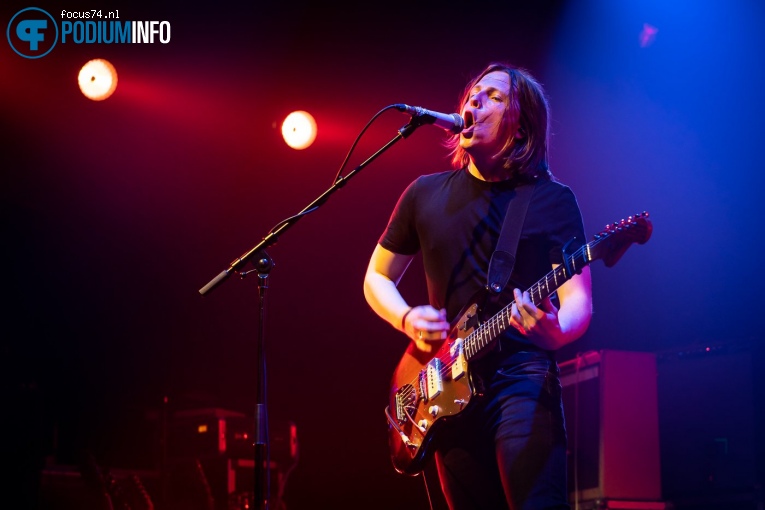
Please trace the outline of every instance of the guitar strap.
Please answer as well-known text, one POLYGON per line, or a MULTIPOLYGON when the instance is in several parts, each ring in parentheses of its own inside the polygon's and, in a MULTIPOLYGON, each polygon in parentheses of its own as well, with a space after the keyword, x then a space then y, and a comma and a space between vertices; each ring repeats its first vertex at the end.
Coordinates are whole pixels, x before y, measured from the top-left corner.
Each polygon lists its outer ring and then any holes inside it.
POLYGON ((525 219, 532 194, 536 184, 525 184, 516 187, 516 196, 510 200, 497 245, 490 261, 487 279, 487 288, 493 295, 499 295, 505 287, 508 282, 516 260, 516 253, 520 235, 525 219))

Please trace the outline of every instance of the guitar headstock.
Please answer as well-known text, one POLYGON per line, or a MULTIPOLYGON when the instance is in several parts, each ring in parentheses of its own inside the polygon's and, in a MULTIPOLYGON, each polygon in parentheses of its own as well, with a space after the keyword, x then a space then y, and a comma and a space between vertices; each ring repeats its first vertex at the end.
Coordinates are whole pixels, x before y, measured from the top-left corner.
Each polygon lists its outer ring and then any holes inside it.
POLYGON ((632 243, 643 244, 650 239, 653 227, 646 211, 606 226, 604 230, 592 237, 593 241, 589 244, 591 259, 602 259, 606 267, 612 267, 622 256, 632 243))

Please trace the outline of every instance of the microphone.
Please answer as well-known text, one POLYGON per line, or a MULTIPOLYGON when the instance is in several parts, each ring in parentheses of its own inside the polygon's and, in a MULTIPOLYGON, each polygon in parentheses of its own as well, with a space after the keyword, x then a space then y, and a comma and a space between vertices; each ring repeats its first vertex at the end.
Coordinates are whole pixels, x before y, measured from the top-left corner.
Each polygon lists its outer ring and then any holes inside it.
POLYGON ((420 119, 422 123, 431 124, 456 134, 460 134, 464 127, 464 120, 458 113, 446 114, 425 109, 421 107, 415 107, 404 104, 395 104, 394 107, 398 110, 420 119))

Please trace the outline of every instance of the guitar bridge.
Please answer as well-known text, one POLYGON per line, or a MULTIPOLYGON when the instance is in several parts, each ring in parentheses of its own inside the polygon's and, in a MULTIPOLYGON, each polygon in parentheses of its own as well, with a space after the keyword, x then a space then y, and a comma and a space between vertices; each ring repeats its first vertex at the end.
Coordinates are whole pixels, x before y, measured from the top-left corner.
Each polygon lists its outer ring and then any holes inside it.
POLYGON ((398 421, 402 423, 408 420, 407 416, 411 415, 415 412, 417 400, 417 392, 413 385, 408 384, 403 386, 397 391, 395 396, 396 410, 396 417, 398 421))

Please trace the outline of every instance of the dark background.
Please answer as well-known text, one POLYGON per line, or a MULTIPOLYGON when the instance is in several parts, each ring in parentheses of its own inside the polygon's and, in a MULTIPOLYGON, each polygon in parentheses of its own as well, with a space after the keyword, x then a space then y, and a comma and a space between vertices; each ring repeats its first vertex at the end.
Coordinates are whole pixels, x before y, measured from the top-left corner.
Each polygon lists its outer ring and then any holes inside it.
MULTIPOLYGON (((762 430, 762 380, 755 370, 763 361, 760 327, 762 162, 764 5, 756 1, 620 2, 590 0, 492 3, 360 2, 342 6, 331 3, 244 3, 197 5, 181 2, 92 6, 46 2, 35 5, 57 16, 60 10, 119 9, 122 20, 169 20, 173 37, 168 45, 59 44, 43 59, 24 59, 0 43, 0 104, 4 289, 2 359, 6 442, 13 451, 55 464, 75 464, 82 451, 91 452, 103 466, 154 470, 158 464, 157 428, 178 410, 221 408, 252 414, 257 393, 258 278, 231 278, 202 298, 198 290, 261 240, 280 221, 296 213, 329 188, 354 139, 373 115, 388 105, 401 102, 450 113, 467 78, 495 59, 528 68, 547 89, 552 107, 551 165, 556 176, 576 192, 589 236, 631 214, 648 210, 655 230, 648 244, 632 247, 614 268, 593 264, 595 314, 588 334, 559 353, 561 361, 595 348, 657 352, 661 373, 674 384, 659 398, 668 410, 699 390, 697 408, 661 419, 667 445, 684 435, 683 419, 710 411, 719 419, 695 421, 694 450, 704 452, 721 436, 747 454, 747 472, 720 489, 753 490, 761 479, 762 441, 736 429, 762 430), (77 89, 77 72, 91 58, 110 59, 120 76, 115 94, 104 102, 89 101, 77 89), (310 110, 318 122, 319 136, 310 148, 296 152, 282 142, 279 128, 284 116, 296 109, 310 110), (645 23, 659 28, 653 43, 643 47, 638 39, 645 23), (705 382, 680 391, 677 373, 705 382), (684 359, 701 360, 698 370, 673 370, 684 359), (733 403, 730 410, 714 414, 715 402, 733 403), (742 363, 715 362, 743 352, 742 363)), ((426 508, 422 481, 393 473, 388 455, 384 412, 390 376, 406 344, 405 338, 373 314, 362 297, 362 281, 368 258, 402 189, 417 176, 449 168, 441 130, 425 126, 387 151, 318 209, 290 228, 268 252, 276 262, 269 278, 265 332, 270 417, 296 423, 301 456, 284 495, 289 508, 426 508)), ((395 136, 408 117, 389 110, 374 123, 359 144, 346 170, 355 167, 395 136)), ((706 474, 678 483, 689 467, 681 457, 663 459, 666 486, 693 492, 716 487, 706 474)), ((401 287, 412 304, 424 302, 420 267, 416 262, 401 287)), ((15 12, 31 5, 15 1, 0 6, 4 29, 15 12)))

